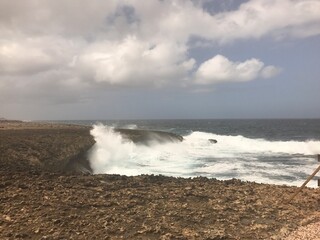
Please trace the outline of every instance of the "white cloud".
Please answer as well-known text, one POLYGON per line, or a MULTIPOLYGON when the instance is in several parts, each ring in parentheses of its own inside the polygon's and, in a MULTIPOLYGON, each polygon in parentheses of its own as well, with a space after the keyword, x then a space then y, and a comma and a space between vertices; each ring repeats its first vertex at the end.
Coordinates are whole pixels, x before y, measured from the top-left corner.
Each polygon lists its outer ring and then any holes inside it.
POLYGON ((261 72, 261 76, 264 78, 271 78, 277 75, 281 72, 281 69, 274 66, 267 66, 263 68, 261 72))
POLYGON ((82 47, 83 43, 82 41, 65 39, 58 36, 45 36, 41 37, 20 39, 14 39, 13 41, 5 40, 0 41, 0 75, 30 75, 40 73, 46 71, 51 71, 55 69, 65 69, 70 61, 72 56, 76 54, 82 47))
MULTIPOLYGON (((154 86, 194 84, 191 76, 197 76, 196 83, 209 84, 224 81, 249 81, 260 77, 267 78, 276 75, 279 71, 278 67, 264 66, 263 62, 254 58, 241 63, 233 62, 222 56, 217 56, 201 64, 189 51, 193 47, 189 41, 191 37, 195 36, 206 41, 207 45, 214 46, 228 42, 236 44, 237 40, 255 39, 270 37, 275 39, 294 38, 303 38, 320 34, 320 1, 312 0, 251 0, 242 4, 234 10, 217 13, 211 13, 202 8, 201 2, 215 4, 219 1, 206 1, 176 0, 150 0, 146 1, 136 0, 112 0, 108 1, 92 0, 88 1, 38 0, 22 1, 0 0, 0 95, 10 88, 12 93, 16 87, 15 82, 26 82, 25 90, 30 86, 48 91, 56 84, 57 89, 64 88, 75 88, 78 84, 83 85, 102 86, 118 85, 122 87, 147 85, 154 86), (41 85, 41 78, 29 77, 33 75, 47 76, 41 85), (10 76, 12 80, 3 80, 10 76), (194 67, 200 65, 199 70, 194 67)), ((24 92, 16 90, 20 95, 24 92)))
POLYGON ((185 41, 191 36, 196 36, 221 43, 230 42, 240 39, 257 39, 266 36, 271 36, 277 39, 282 38, 301 38, 320 34, 320 2, 313 0, 252 0, 241 4, 239 8, 235 10, 212 14, 203 10, 199 4, 194 4, 190 1, 177 1, 148 1, 148 5, 140 1, 126 1, 134 7, 141 21, 139 26, 141 35, 150 39, 168 39, 168 38, 180 41, 185 41))
POLYGON ((114 12, 118 5, 118 1, 102 1, 98 0, 84 1, 70 0, 66 1, 60 0, 35 0, 23 1, 1 0, 0 5, 1 12, 0 17, 0 24, 1 34, 6 33, 16 33, 36 36, 43 35, 52 35, 54 34, 66 36, 76 36, 80 37, 94 35, 102 31, 105 26, 106 17, 114 12))
POLYGON ((24 46, 19 43, 13 42, 6 43, 2 43, 0 46, 0 74, 30 74, 39 72, 47 70, 51 68, 54 63, 53 58, 49 55, 44 52, 40 49, 34 46, 32 47, 24 46))
POLYGON ((83 76, 93 76, 93 79, 98 82, 105 82, 114 85, 128 85, 151 84, 157 86, 169 83, 173 80, 178 81, 187 78, 189 71, 193 69, 194 60, 186 58, 186 50, 184 45, 179 45, 172 43, 161 43, 153 45, 147 42, 139 41, 136 37, 130 36, 120 42, 115 42, 107 41, 99 42, 87 48, 85 52, 79 56, 76 65, 82 72, 83 76))
POLYGON ((279 69, 273 66, 268 66, 264 67, 264 63, 259 60, 254 58, 243 62, 233 62, 221 55, 216 55, 216 56, 208 60, 201 64, 197 71, 195 75, 195 82, 199 84, 212 84, 220 82, 244 82, 253 80, 260 77, 267 78, 271 77, 275 75, 279 72, 279 69))
POLYGON ((317 26, 313 25, 320 22, 320 2, 312 0, 294 1, 296 0, 255 0, 242 4, 238 10, 221 14, 222 21, 219 29, 224 32, 224 34, 220 32, 221 40, 232 40, 240 38, 259 38, 263 36, 269 35, 277 37, 305 37, 320 34, 320 28, 318 23, 317 26))

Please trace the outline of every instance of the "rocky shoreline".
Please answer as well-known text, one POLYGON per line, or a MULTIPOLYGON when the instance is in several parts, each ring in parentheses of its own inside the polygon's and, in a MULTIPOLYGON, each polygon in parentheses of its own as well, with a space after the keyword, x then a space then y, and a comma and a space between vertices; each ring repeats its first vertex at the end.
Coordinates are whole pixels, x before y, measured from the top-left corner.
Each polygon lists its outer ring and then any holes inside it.
POLYGON ((0 239, 283 239, 298 227, 320 221, 320 189, 305 188, 289 205, 286 200, 296 191, 296 187, 281 186, 244 182, 237 180, 221 181, 199 177, 190 179, 156 176, 144 176, 130 177, 115 175, 92 175, 84 172, 90 168, 85 156, 87 151, 95 143, 89 133, 90 127, 81 126, 18 122, 20 123, 0 123, 0 239))
POLYGON ((52 172, 62 172, 66 171, 81 172, 91 172, 90 166, 87 160, 86 152, 94 145, 94 140, 90 133, 90 127, 85 126, 30 122, 8 121, 0 121, 0 149, 1 153, 0 160, 0 169, 6 169, 9 171, 13 171, 29 169, 35 169, 52 172))

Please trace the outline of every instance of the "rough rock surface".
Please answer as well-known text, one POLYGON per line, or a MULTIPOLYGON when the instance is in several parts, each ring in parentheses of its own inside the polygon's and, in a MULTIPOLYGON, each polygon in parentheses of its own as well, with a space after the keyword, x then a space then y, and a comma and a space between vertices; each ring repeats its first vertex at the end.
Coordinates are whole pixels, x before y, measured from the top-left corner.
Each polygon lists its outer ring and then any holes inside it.
POLYGON ((320 221, 318 222, 317 222, 303 226, 300 227, 289 235, 285 240, 320 240, 320 221))
POLYGON ((296 191, 296 187, 281 186, 243 182, 238 180, 220 181, 214 179, 200 178, 187 179, 158 176, 146 176, 128 177, 116 175, 87 175, 53 171, 60 170, 59 163, 65 163, 64 156, 75 156, 77 152, 71 150, 74 143, 86 142, 80 136, 85 136, 89 139, 88 128, 64 126, 53 126, 48 131, 48 127, 30 125, 19 128, 19 133, 16 126, 0 132, 0 155, 0 239, 284 239, 292 232, 302 225, 315 224, 319 221, 320 203, 320 189, 304 189, 289 205, 285 201, 296 191), (45 165, 50 157, 53 168, 49 169, 37 167, 41 162, 45 165), (31 158, 34 152, 38 154, 31 158))
POLYGON ((61 171, 90 171, 91 169, 87 160, 86 152, 94 145, 94 140, 90 134, 90 127, 84 126, 51 124, 47 123, 27 123, 15 121, 0 121, 0 168, 10 170, 40 169, 54 172, 61 171))
POLYGON ((113 130, 117 132, 118 132, 124 137, 129 139, 134 142, 139 144, 139 143, 148 145, 148 143, 152 143, 157 142, 157 143, 174 142, 179 142, 183 141, 183 137, 173 133, 159 131, 155 131, 136 129, 125 129, 117 128, 113 130))
MULTIPOLYGON (((319 198, 320 190, 305 189, 302 194, 290 204, 281 203, 281 200, 286 199, 294 192, 295 188, 243 182, 236 180, 224 181, 202 178, 186 179, 157 176, 148 176, 128 177, 113 175, 65 175, 50 173, 43 173, 35 171, 15 173, 8 173, 1 171, 0 198, 0 239, 280 239, 298 226, 302 220, 313 215, 320 210, 319 198)), ((317 220, 310 218, 310 222, 317 220)))

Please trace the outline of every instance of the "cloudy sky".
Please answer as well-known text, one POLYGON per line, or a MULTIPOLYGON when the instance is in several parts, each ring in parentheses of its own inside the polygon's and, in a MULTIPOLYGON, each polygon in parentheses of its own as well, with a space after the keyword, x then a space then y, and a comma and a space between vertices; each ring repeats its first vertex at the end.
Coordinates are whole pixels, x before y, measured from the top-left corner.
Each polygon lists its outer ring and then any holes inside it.
POLYGON ((147 0, 67 0, 0 0, 0 117, 29 120, 72 119, 151 119, 190 118, 320 118, 320 0, 147 0))

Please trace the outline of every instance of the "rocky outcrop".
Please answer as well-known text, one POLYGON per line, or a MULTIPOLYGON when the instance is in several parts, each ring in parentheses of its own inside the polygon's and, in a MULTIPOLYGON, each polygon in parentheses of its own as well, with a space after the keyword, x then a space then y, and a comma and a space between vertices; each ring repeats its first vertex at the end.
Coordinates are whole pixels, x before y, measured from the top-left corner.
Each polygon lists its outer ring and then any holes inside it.
MULTIPOLYGON (((14 171, 30 169, 36 169, 44 171, 55 172, 67 171, 68 172, 92 172, 88 159, 87 153, 94 144, 94 140, 90 133, 91 127, 74 125, 27 122, 15 121, 2 121, 0 124, 0 167, 14 171)), ((181 136, 171 133, 155 131, 124 129, 115 129, 115 131, 120 133, 123 137, 139 144, 146 144, 172 142, 178 142, 184 140, 181 136)))
POLYGON ((52 172, 71 171, 91 172, 91 168, 87 160, 86 152, 94 145, 94 140, 90 133, 90 127, 77 126, 71 125, 62 125, 27 123, 15 123, 11 122, 10 124, 2 124, 0 129, 0 168, 12 171, 24 171, 27 169, 34 169, 48 171, 52 172))
POLYGON ((183 141, 183 137, 179 135, 173 133, 158 131, 145 130, 135 129, 121 129, 117 128, 119 129, 114 129, 114 131, 118 132, 123 136, 128 139, 129 139, 135 143, 149 145, 147 144, 156 143, 179 142, 183 141))
POLYGON ((215 139, 208 139, 209 142, 213 144, 216 144, 217 142, 217 140, 215 139))

